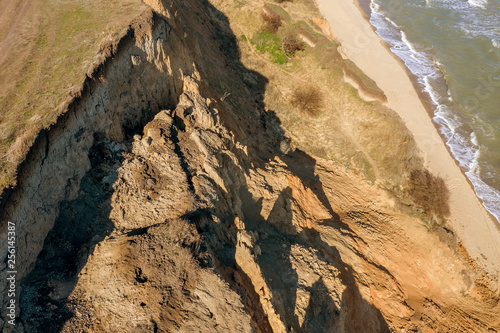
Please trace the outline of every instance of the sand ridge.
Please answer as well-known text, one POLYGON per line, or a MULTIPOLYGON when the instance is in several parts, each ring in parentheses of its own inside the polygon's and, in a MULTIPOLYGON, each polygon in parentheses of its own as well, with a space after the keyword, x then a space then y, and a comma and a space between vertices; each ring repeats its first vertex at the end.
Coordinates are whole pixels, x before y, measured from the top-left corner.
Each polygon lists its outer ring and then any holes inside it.
POLYGON ((409 77, 401 64, 385 46, 357 5, 350 0, 316 0, 320 11, 329 22, 334 36, 341 42, 351 60, 370 77, 374 80, 385 93, 388 99, 387 105, 398 113, 414 136, 417 144, 423 154, 426 166, 432 171, 445 179, 450 190, 451 225, 453 229, 461 240, 469 253, 485 270, 498 278, 500 271, 500 231, 498 223, 491 217, 475 194, 470 184, 451 156, 428 115, 409 77))

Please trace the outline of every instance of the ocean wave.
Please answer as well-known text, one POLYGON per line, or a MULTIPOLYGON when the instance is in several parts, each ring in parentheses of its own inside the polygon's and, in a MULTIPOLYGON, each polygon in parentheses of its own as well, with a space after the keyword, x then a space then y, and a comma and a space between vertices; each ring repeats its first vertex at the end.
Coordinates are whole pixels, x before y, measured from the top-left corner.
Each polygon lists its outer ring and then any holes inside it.
POLYGON ((441 105, 440 104, 439 100, 440 98, 439 94, 435 91, 431 83, 430 82, 431 79, 430 76, 426 76, 423 78, 424 86, 424 91, 428 93, 428 94, 431 98, 432 102, 437 106, 441 105))
POLYGON ((491 4, 486 0, 470 0, 466 1, 458 0, 432 0, 432 3, 426 2, 428 8, 432 7, 447 14, 445 21, 441 15, 435 15, 433 22, 436 26, 449 25, 462 31, 466 36, 470 37, 485 36, 493 40, 493 46, 499 47, 500 41, 500 7, 497 0, 491 4))
MULTIPOLYGON (((446 144, 460 167, 463 169, 468 179, 470 180, 477 195, 483 202, 484 207, 500 222, 500 191, 486 184, 481 178, 481 171, 480 160, 482 148, 479 143, 475 132, 469 132, 463 129, 464 124, 457 116, 452 107, 438 102, 442 98, 437 94, 427 79, 428 85, 426 89, 436 106, 433 120, 439 125, 440 131, 446 140, 446 144)), ((489 134, 494 136, 494 132, 490 128, 489 134)))
MULTIPOLYGON (((464 120, 460 119, 453 105, 453 100, 445 77, 442 71, 443 65, 424 50, 412 43, 400 26, 386 16, 379 5, 372 0, 371 5, 372 11, 370 22, 376 29, 377 34, 389 44, 392 52, 396 54, 405 64, 410 71, 416 76, 419 83, 423 85, 423 90, 428 94, 435 106, 433 121, 437 123, 442 134, 446 140, 446 144, 454 157, 473 185, 477 195, 481 198, 486 208, 500 221, 500 192, 487 184, 481 179, 479 159, 481 155, 481 149, 478 142, 476 133, 466 126, 464 120)), ((476 23, 467 25, 458 25, 468 36, 480 34, 485 35, 485 29, 476 23)), ((462 10, 463 2, 451 1, 433 0, 433 5, 440 6, 453 6, 455 13, 458 9, 465 14, 465 10, 462 10)), ((482 0, 469 0, 472 6, 486 6, 488 1, 482 0)), ((492 39, 493 46, 500 48, 500 39, 492 39)))
POLYGON ((478 139, 477 141, 477 136, 473 131, 471 134, 471 141, 475 146, 479 146, 478 139))
POLYGON ((398 29, 399 29, 399 26, 393 21, 389 18, 387 17, 385 17, 385 20, 388 22, 394 27, 398 29))
POLYGON ((406 35, 404 31, 401 31, 401 36, 402 40, 407 46, 410 49, 411 53, 412 51, 415 55, 417 52, 412 43, 408 40, 406 35))
MULTIPOLYGON (((470 9, 470 5, 471 6, 468 2, 459 0, 432 0, 432 7, 440 8, 444 9, 455 10, 470 9)), ((486 2, 488 0, 470 0, 473 1, 484 1, 486 2)))
POLYGON ((467 176, 472 183, 477 195, 483 200, 483 206, 500 222, 500 192, 487 184, 486 184, 476 172, 466 172, 467 176))
POLYGON ((380 8, 380 5, 376 3, 372 0, 371 0, 370 4, 370 8, 373 14, 373 12, 378 12, 380 8))
POLYGON ((389 18, 381 11, 379 6, 376 6, 374 1, 372 1, 372 12, 370 20, 372 25, 376 27, 377 33, 382 39, 389 43, 391 49, 405 64, 410 70, 414 74, 421 79, 430 75, 432 76, 436 70, 433 59, 429 57, 427 53, 419 51, 422 47, 417 46, 410 42, 405 32, 393 21, 389 18))
POLYGON ((483 9, 486 9, 486 5, 488 5, 488 1, 486 0, 468 0, 468 2, 471 6, 476 7, 483 9))

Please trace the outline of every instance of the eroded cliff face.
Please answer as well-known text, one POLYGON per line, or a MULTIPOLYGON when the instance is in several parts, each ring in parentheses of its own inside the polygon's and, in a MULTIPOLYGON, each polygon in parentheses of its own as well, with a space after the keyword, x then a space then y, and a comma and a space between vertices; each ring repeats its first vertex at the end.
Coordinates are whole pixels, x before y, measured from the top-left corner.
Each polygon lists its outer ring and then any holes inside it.
MULTIPOLYGON (((386 192, 336 165, 291 147, 277 117, 261 103, 267 79, 241 65, 235 39, 224 15, 207 2, 150 2, 156 12, 132 24, 129 34, 110 49, 108 61, 88 80, 83 92, 53 128, 41 134, 23 170, 19 184, 2 212, 2 221, 16 221, 18 236, 19 317, 13 332, 197 332, 375 332, 494 331, 500 329, 498 296, 487 287, 487 281, 459 254, 426 229, 420 221, 396 211, 386 192)), ((2 292, 2 310, 7 299, 2 292)), ((4 332, 13 328, 2 323, 4 332)))
POLYGON ((94 73, 95 78, 87 80, 81 96, 76 98, 67 111, 51 129, 41 133, 21 174, 19 188, 11 197, 3 211, 3 219, 15 221, 18 227, 18 245, 19 256, 24 259, 18 263, 18 272, 22 277, 31 269, 46 236, 60 212, 60 202, 75 200, 79 195, 80 182, 84 176, 93 166, 88 152, 100 135, 118 142, 125 140, 136 131, 140 130, 145 122, 151 119, 163 106, 157 103, 173 104, 181 91, 181 78, 183 74, 179 69, 184 67, 187 72, 193 66, 182 53, 187 54, 180 42, 175 40, 168 44, 162 42, 169 38, 171 28, 159 19, 155 32, 151 31, 153 20, 152 14, 138 20, 135 27, 129 32, 144 30, 133 40, 131 36, 123 38, 104 52, 115 53, 113 61, 109 60, 94 73), (176 73, 167 67, 173 50, 179 55, 174 62, 176 73), (170 51, 165 47, 173 47, 170 51))

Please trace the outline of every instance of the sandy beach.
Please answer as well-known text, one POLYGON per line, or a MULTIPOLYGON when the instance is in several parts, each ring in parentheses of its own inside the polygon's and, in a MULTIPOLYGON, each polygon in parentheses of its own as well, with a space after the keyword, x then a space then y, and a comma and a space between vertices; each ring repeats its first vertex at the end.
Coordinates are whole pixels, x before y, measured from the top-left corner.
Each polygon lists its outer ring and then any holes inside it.
POLYGON ((477 261, 484 270, 498 277, 500 272, 500 226, 486 210, 475 194, 470 184, 450 154, 432 122, 404 67, 384 45, 382 41, 374 31, 360 7, 351 0, 316 0, 321 12, 330 24, 333 35, 342 44, 348 57, 362 70, 375 81, 386 94, 388 101, 387 105, 398 113, 414 136, 418 146, 421 150, 424 157, 426 166, 434 173, 445 179, 450 191, 451 226, 473 259, 477 261))

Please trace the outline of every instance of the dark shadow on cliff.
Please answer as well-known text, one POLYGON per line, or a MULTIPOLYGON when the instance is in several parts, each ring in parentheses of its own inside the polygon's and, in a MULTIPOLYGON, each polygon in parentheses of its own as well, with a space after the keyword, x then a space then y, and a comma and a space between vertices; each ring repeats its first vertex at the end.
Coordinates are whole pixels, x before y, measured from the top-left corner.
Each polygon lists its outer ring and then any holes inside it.
MULTIPOLYGON (((209 245, 214 251, 215 268, 234 290, 240 294, 248 312, 252 315, 255 324, 261 332, 272 332, 264 310, 259 302, 260 297, 253 288, 251 281, 238 267, 235 257, 238 231, 233 223, 236 217, 242 220, 246 232, 257 232, 258 236, 254 243, 262 250, 255 254, 256 261, 268 286, 272 292, 271 302, 276 312, 287 328, 297 332, 334 332, 336 328, 341 327, 347 332, 389 332, 388 326, 378 309, 368 302, 361 296, 352 267, 343 261, 337 249, 324 242, 317 230, 302 227, 299 234, 293 224, 292 189, 287 187, 279 195, 266 219, 261 215, 263 198, 252 196, 244 179, 250 171, 250 167, 241 169, 236 167, 232 161, 227 158, 224 168, 229 171, 230 178, 227 182, 232 182, 235 189, 226 194, 218 187, 222 207, 217 207, 212 211, 197 212, 187 215, 186 219, 196 222, 202 234, 212 239, 209 245), (292 263, 294 247, 313 248, 319 251, 318 260, 336 268, 340 272, 339 279, 346 289, 337 300, 332 299, 321 277, 310 286, 300 286, 299 277, 292 263), (304 288, 310 295, 310 300, 302 320, 295 313, 297 302, 297 291, 304 288), (212 235, 221 235, 220 226, 225 225, 230 234, 229 238, 224 236, 213 239, 212 235), (209 217, 213 214, 225 222, 214 223, 209 217), (231 210, 235 206, 239 206, 242 215, 231 210)), ((326 202, 333 217, 317 222, 342 235, 352 235, 352 232, 326 202)), ((300 171, 299 174, 312 175, 307 169, 315 165, 301 165, 307 171, 300 171)), ((321 187, 314 192, 322 194, 321 187)))
POLYGON ((307 292, 309 292, 310 296, 303 320, 302 324, 300 327, 300 331, 305 332, 316 332, 318 327, 322 327, 329 328, 336 327, 337 322, 340 312, 340 310, 330 296, 330 292, 325 285, 321 277, 310 287, 306 288, 307 292))
POLYGON ((248 146, 249 157, 241 162, 242 169, 234 165, 231 159, 225 158, 221 167, 229 177, 232 188, 225 192, 217 184, 213 184, 219 195, 218 206, 212 210, 198 210, 184 217, 195 223, 213 251, 215 269, 242 298, 248 313, 252 316, 255 328, 262 333, 272 331, 256 293, 244 273, 239 270, 235 261, 237 231, 234 223, 236 216, 244 222, 246 231, 257 231, 260 236, 256 244, 262 249, 262 254, 256 256, 265 279, 273 294, 272 303, 288 329, 293 328, 294 332, 304 332, 334 324, 340 312, 347 311, 346 332, 362 332, 351 328, 360 328, 382 333, 389 330, 378 309, 361 298, 351 267, 343 262, 337 250, 325 244, 315 230, 306 230, 299 234, 294 233, 292 225, 291 188, 285 189, 276 201, 269 217, 265 219, 261 216, 263 198, 253 198, 244 179, 254 168, 265 168, 268 162, 276 157, 285 162, 290 171, 298 176, 330 213, 331 218, 319 222, 345 234, 353 234, 349 227, 332 208, 316 171, 316 160, 303 151, 283 149, 281 143, 289 144, 280 120, 274 111, 265 109, 264 96, 268 80, 259 73, 246 69, 241 62, 236 40, 225 15, 205 1, 207 12, 200 15, 216 26, 214 39, 220 42, 220 50, 224 56, 222 68, 197 66, 207 75, 220 74, 222 79, 220 86, 208 88, 206 94, 217 93, 221 96, 225 90, 231 93, 226 100, 217 102, 222 122, 235 136, 236 141, 248 146), (302 326, 294 312, 299 279, 289 259, 294 245, 309 246, 318 246, 326 261, 341 271, 341 281, 348 287, 342 298, 345 309, 338 309, 331 298, 322 296, 326 288, 321 278, 308 289, 312 296, 302 326), (361 318, 365 315, 375 314, 377 322, 367 323, 361 318), (215 223, 210 215, 216 215, 220 220, 215 223), (232 211, 231 207, 240 207, 239 212, 232 211))
MULTIPOLYGON (((235 136, 235 140, 249 147, 249 159, 242 162, 243 169, 232 167, 230 159, 221 167, 230 169, 234 179, 244 179, 253 167, 263 167, 276 156, 280 157, 317 197, 333 217, 322 224, 349 232, 349 228, 332 209, 318 177, 315 173, 316 161, 303 151, 283 152, 280 148, 281 141, 286 141, 280 120, 273 111, 266 111, 264 107, 264 94, 268 80, 260 74, 246 68, 241 62, 241 56, 227 17, 208 2, 172 1, 177 13, 169 23, 182 34, 185 27, 186 42, 194 55, 199 53, 200 59, 195 65, 202 75, 201 94, 207 97, 221 97, 227 92, 231 93, 226 99, 218 98, 213 104, 220 107, 220 120, 235 136)), ((288 326, 296 332, 306 331, 320 320, 331 321, 337 310, 329 298, 320 304, 311 301, 302 326, 294 313, 299 280, 290 260, 293 245, 317 246, 330 263, 342 272, 341 281, 349 287, 344 300, 349 313, 353 313, 353 321, 364 313, 378 313, 380 328, 388 327, 376 308, 364 301, 359 294, 352 268, 342 261, 337 251, 323 242, 315 230, 309 230, 297 235, 292 232, 291 189, 283 190, 267 220, 261 216, 262 199, 252 197, 243 181, 226 193, 215 185, 224 202, 214 211, 196 210, 184 217, 195 222, 214 253, 213 264, 229 285, 241 295, 258 331, 269 332, 270 327, 255 293, 239 284, 234 275, 237 270, 235 263, 235 240, 231 237, 218 234, 221 228, 230 228, 237 216, 244 221, 248 230, 258 231, 262 236, 257 243, 262 249, 262 254, 257 257, 265 279, 273 292, 273 304, 288 326), (237 201, 241 202, 242 217, 230 209, 237 201), (217 224, 209 217, 216 214, 223 221, 217 224)), ((79 196, 73 201, 61 203, 59 216, 47 238, 33 270, 22 282, 21 305, 21 317, 30 332, 58 332, 73 314, 66 302, 77 281, 77 277, 92 252, 92 248, 115 228, 109 218, 112 187, 120 161, 107 147, 103 138, 97 138, 89 154, 93 169, 87 173, 81 183, 79 196)), ((319 280, 308 289, 313 296, 326 290, 323 281, 319 280)), ((183 167, 190 177, 189 164, 183 167)), ((178 152, 182 154, 182 143, 178 143, 178 152)), ((233 237, 238 233, 233 229, 233 237)), ((242 275, 242 285, 246 281, 242 275)))
POLYGON ((317 163, 315 159, 300 149, 296 149, 296 150, 282 157, 283 160, 291 171, 300 178, 304 185, 308 187, 315 195, 332 216, 330 219, 322 221, 322 223, 338 229, 342 229, 351 233, 350 227, 346 224, 342 222, 338 214, 332 208, 324 190, 322 182, 316 172, 317 163))
POLYGON ((33 270, 21 281, 22 291, 20 295, 21 313, 21 318, 28 332, 56 332, 60 331, 66 320, 72 317, 73 313, 66 305, 67 299, 77 282, 78 275, 93 251, 93 247, 111 233, 115 226, 108 217, 111 209, 112 186, 117 176, 116 170, 120 167, 123 160, 122 155, 124 144, 120 150, 115 143, 107 141, 101 133, 94 133, 94 144, 88 154, 92 169, 82 178, 77 198, 71 201, 61 202, 59 209, 59 215, 53 228, 45 239, 43 248, 38 257, 33 270))
MULTIPOLYGON (((314 229, 302 228, 304 230, 297 235, 292 229, 291 190, 286 188, 277 200, 267 220, 268 224, 267 231, 271 235, 256 243, 262 248, 262 254, 257 258, 267 283, 273 292, 272 302, 276 309, 286 320, 287 328, 292 327, 294 332, 316 332, 320 327, 325 332, 333 332, 342 311, 346 313, 344 324, 345 332, 389 332, 388 327, 379 310, 362 298, 359 291, 352 267, 343 261, 337 249, 329 245, 321 239, 319 232, 314 229), (310 294, 309 306, 301 324, 295 310, 297 301, 296 297, 299 286, 299 278, 291 263, 292 249, 295 245, 306 248, 311 247, 320 251, 319 260, 325 262, 339 270, 340 274, 339 278, 346 289, 340 300, 342 307, 338 308, 330 296, 321 278, 311 286, 305 288, 310 294)), ((320 224, 332 226, 332 220, 325 220, 320 224)), ((330 228, 339 229, 339 223, 330 228)))
MULTIPOLYGON (((109 218, 111 210, 110 202, 113 191, 112 187, 117 175, 116 170, 121 166, 121 157, 110 151, 105 137, 97 134, 94 144, 88 154, 93 168, 82 178, 77 199, 59 203, 59 214, 55 221, 54 226, 45 239, 43 248, 29 274, 21 281, 22 289, 20 296, 20 318, 26 330, 36 332, 59 332, 68 320, 74 315, 67 301, 77 282, 78 275, 85 265, 95 246, 114 230, 113 222, 109 218)), ((202 78, 212 78, 207 80, 202 79, 200 89, 203 95, 214 97, 213 104, 228 112, 221 112, 220 116, 225 126, 231 130, 239 142, 248 142, 247 137, 254 139, 253 135, 263 136, 269 145, 255 146, 267 157, 272 156, 271 149, 283 138, 283 131, 260 131, 261 126, 266 126, 259 115, 264 111, 263 94, 268 80, 256 72, 246 69, 240 61, 240 55, 236 39, 230 27, 227 17, 215 8, 207 1, 202 1, 203 7, 197 2, 181 1, 170 2, 176 13, 171 19, 167 19, 158 14, 154 14, 155 26, 159 20, 165 20, 172 29, 172 33, 184 40, 192 55, 199 55, 195 65, 202 78), (221 98, 228 89, 232 93, 225 101, 221 98), (237 97, 240 93, 245 96, 244 103, 237 97), (246 81, 242 80, 243 75, 247 77, 246 81)), ((138 126, 128 129, 125 124, 123 130, 128 138, 141 130, 138 126)), ((173 109, 171 100, 166 101, 155 101, 158 111, 169 106, 173 109)), ((183 169, 187 173, 190 189, 194 192, 187 165, 183 165, 183 169)), ((183 155, 178 142, 174 142, 177 154, 183 155)), ((104 73, 109 67, 109 62, 100 69, 104 73)), ((74 110, 80 101, 76 100, 74 110)), ((191 75, 190 71, 181 74, 191 75)), ((146 119, 152 119, 153 113, 146 119)), ((91 88, 87 93, 92 94, 91 88)))
POLYGON ((357 282, 355 277, 356 273, 350 265, 343 261, 337 249, 322 240, 321 235, 318 231, 312 228, 304 228, 301 236, 307 239, 310 244, 321 252, 327 262, 339 270, 342 283, 346 288, 343 293, 342 297, 342 301, 345 306, 346 316, 344 326, 346 332, 382 332, 380 333, 390 332, 389 328, 381 313, 376 307, 369 303, 361 296, 357 282))

